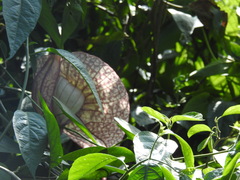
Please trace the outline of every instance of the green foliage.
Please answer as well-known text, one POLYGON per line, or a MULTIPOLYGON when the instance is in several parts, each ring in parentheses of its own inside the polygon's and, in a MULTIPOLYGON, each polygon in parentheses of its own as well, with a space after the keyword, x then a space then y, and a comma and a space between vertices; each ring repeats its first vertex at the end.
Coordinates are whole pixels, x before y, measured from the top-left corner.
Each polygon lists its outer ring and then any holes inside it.
POLYGON ((13 118, 13 126, 19 146, 21 153, 33 177, 35 174, 35 172, 37 168, 47 144, 47 127, 45 121, 42 116, 36 113, 32 112, 24 112, 19 110, 14 113, 13 118))
POLYGON ((0 154, 0 176, 6 179, 15 178, 33 178, 40 176, 44 178, 73 179, 99 179, 103 177, 108 177, 118 179, 202 179, 206 180, 219 179, 229 179, 234 180, 240 177, 239 166, 240 152, 239 148, 240 80, 239 69, 240 65, 239 12, 240 2, 236 0, 208 1, 184 1, 180 0, 166 1, 160 0, 138 1, 97 0, 89 1, 71 0, 61 1, 35 0, 30 2, 26 0, 2 0, 0 6, 0 32, 1 36, 0 45, 0 154), (102 104, 93 82, 83 64, 70 52, 79 50, 88 52, 99 57, 109 64, 118 73, 129 93, 132 111, 129 124, 115 116, 115 121, 126 135, 126 140, 117 146, 107 148, 98 145, 91 133, 77 117, 63 104, 55 99, 63 113, 80 128, 83 132, 96 146, 77 150, 66 142, 64 136, 60 136, 61 132, 54 116, 42 98, 40 108, 33 102, 24 103, 23 97, 30 97, 33 73, 29 64, 34 68, 38 54, 36 52, 57 54, 68 60, 84 78, 89 86, 100 108, 102 104), (36 107, 41 109, 44 117, 35 112, 36 107), (137 108, 141 107, 142 111, 138 113, 137 108))
POLYGON ((50 167, 54 167, 58 165, 61 162, 60 157, 62 157, 63 153, 63 151, 60 138, 60 130, 57 121, 55 117, 50 110, 47 105, 44 99, 40 96, 40 100, 43 111, 44 118, 46 119, 47 128, 48 136, 48 141, 50 148, 50 167))
POLYGON ((12 58, 23 43, 28 37, 36 25, 41 11, 41 0, 37 0, 33 2, 32 1, 30 2, 26 0, 24 0, 20 2, 16 0, 11 1, 3 0, 3 14, 6 25, 6 29, 10 48, 10 53, 8 59, 12 58))

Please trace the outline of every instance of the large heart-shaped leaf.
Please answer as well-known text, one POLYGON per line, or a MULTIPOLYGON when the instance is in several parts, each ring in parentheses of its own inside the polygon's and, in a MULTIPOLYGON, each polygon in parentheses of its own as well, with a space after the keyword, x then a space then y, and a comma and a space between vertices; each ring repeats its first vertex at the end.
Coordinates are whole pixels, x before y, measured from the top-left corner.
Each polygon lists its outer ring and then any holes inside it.
POLYGON ((34 112, 25 112, 18 110, 14 112, 13 121, 13 126, 17 141, 18 141, 21 153, 32 175, 34 176, 35 172, 40 161, 47 144, 47 128, 46 123, 43 117, 40 115, 34 112))
POLYGON ((33 0, 35 1, 27 0, 3 0, 3 15, 6 25, 7 36, 8 38, 10 49, 10 53, 8 59, 12 58, 15 54, 16 52, 27 38, 36 25, 37 22, 40 15, 41 9, 41 0, 33 0))

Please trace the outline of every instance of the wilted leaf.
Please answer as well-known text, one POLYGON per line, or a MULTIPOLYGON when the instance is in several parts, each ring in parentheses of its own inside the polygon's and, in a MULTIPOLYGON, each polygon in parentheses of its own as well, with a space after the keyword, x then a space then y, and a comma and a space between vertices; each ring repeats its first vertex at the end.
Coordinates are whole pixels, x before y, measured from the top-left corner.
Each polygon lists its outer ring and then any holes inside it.
POLYGON ((47 144, 47 130, 46 123, 43 117, 40 115, 36 113, 32 112, 25 112, 18 110, 19 111, 15 111, 13 118, 13 126, 17 141, 18 141, 21 153, 32 175, 34 176, 38 165, 39 165, 42 156, 45 148, 46 148, 47 144))

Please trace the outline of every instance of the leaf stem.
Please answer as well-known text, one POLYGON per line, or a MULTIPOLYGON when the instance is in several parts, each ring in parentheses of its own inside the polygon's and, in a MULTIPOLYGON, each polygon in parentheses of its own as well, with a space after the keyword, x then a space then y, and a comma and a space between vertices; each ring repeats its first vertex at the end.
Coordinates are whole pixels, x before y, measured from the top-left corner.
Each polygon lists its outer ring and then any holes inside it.
MULTIPOLYGON (((208 153, 204 154, 194 155, 195 159, 197 157, 201 157, 210 156, 223 153, 229 152, 229 150, 223 150, 225 151, 221 151, 213 153, 208 153)), ((173 158, 174 161, 182 160, 185 158, 183 157, 179 157, 177 158, 173 158)))

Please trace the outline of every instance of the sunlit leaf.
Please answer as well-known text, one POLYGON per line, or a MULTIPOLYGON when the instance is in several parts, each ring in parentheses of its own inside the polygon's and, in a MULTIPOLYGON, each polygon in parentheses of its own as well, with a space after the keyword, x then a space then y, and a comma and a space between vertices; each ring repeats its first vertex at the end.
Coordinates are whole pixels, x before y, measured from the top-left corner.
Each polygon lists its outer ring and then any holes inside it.
POLYGON ((83 156, 82 156, 75 160, 70 169, 69 173, 68 180, 74 180, 84 178, 84 177, 89 175, 92 173, 93 173, 106 165, 107 165, 117 160, 118 160, 117 157, 111 155, 99 153, 93 153, 83 156))
POLYGON ((180 11, 178 11, 174 9, 168 9, 168 10, 171 14, 173 17, 173 18, 177 24, 178 28, 182 31, 181 32, 188 34, 192 34, 195 28, 202 27, 203 27, 203 25, 200 20, 199 20, 197 16, 194 16, 194 17, 189 14, 184 13, 180 11))
POLYGON ((240 157, 240 152, 238 152, 233 158, 224 168, 222 178, 221 180, 227 180, 231 179, 232 175, 233 175, 233 171, 235 170, 237 162, 239 161, 240 157))
POLYGON ((140 132, 141 131, 127 122, 119 118, 116 117, 114 118, 115 120, 118 124, 121 130, 122 129, 124 131, 129 139, 133 140, 133 139, 136 134, 140 132))
POLYGON ((210 136, 206 138, 201 142, 200 143, 197 147, 197 151, 199 152, 203 150, 205 147, 206 149, 206 147, 211 139, 213 137, 210 136))
POLYGON ((43 117, 40 115, 34 112, 25 112, 18 110, 14 112, 13 121, 13 126, 17 141, 18 141, 21 153, 26 163, 26 164, 30 171, 33 176, 35 176, 35 172, 38 166, 41 161, 41 158, 45 149, 47 145, 47 128, 46 123, 43 117))
POLYGON ((43 111, 44 116, 46 120, 47 127, 48 133, 48 141, 50 148, 50 158, 51 162, 50 163, 50 167, 54 167, 58 165, 61 161, 60 157, 62 157, 63 153, 60 136, 60 131, 57 120, 48 107, 44 99, 40 96, 40 100, 43 111))
POLYGON ((203 117, 201 113, 193 112, 189 112, 187 113, 186 113, 182 115, 176 115, 172 117, 171 118, 172 123, 174 123, 178 121, 204 121, 203 117))
POLYGON ((149 107, 142 107, 143 112, 144 111, 151 116, 152 116, 158 120, 159 120, 165 124, 167 124, 167 117, 163 114, 162 114, 159 112, 149 107))
POLYGON ((189 129, 187 134, 189 138, 194 135, 201 132, 211 132, 213 131, 209 128, 210 127, 204 124, 197 124, 193 126, 189 129))
POLYGON ((232 106, 230 107, 226 110, 224 112, 221 117, 222 117, 235 114, 240 114, 240 105, 234 105, 236 106, 232 106))

